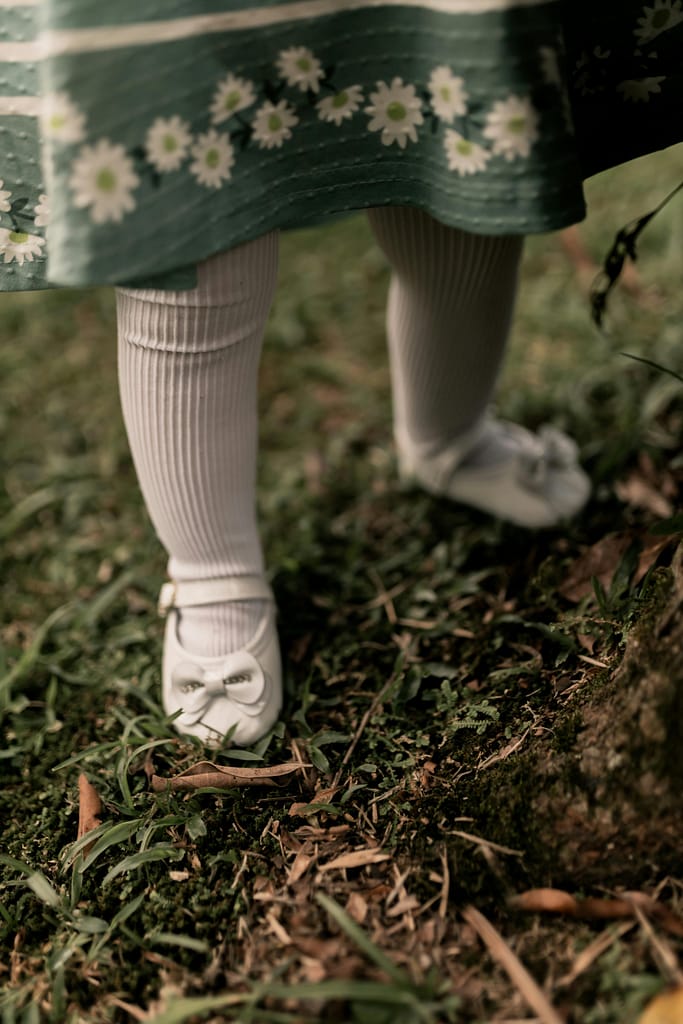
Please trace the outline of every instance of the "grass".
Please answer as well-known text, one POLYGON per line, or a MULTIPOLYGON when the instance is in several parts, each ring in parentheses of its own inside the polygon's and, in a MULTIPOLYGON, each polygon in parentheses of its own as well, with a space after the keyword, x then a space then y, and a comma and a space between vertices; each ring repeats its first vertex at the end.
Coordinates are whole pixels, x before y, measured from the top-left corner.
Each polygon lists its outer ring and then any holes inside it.
MULTIPOLYGON (((0 917, 3 1023, 239 1021, 478 1022, 519 1019, 527 1010, 520 995, 457 912, 472 901, 491 918, 568 1020, 585 1024, 626 1024, 665 981, 643 930, 614 931, 608 949, 568 985, 560 981, 600 929, 577 921, 513 916, 504 905, 507 887, 581 883, 582 864, 573 880, 556 877, 549 843, 538 843, 520 805, 508 821, 485 804, 498 785, 496 755, 521 738, 551 729, 559 745, 573 742, 572 700, 598 686, 619 659, 627 633, 656 599, 673 546, 666 547, 643 581, 633 582, 638 553, 664 516, 652 492, 680 501, 681 382, 646 361, 680 374, 683 328, 679 262, 683 207, 679 197, 641 239, 641 293, 613 295, 608 338, 591 328, 586 297, 557 236, 529 239, 514 338, 498 401, 501 413, 534 426, 548 418, 576 435, 596 487, 587 511, 568 531, 531 535, 398 487, 390 439, 390 397, 382 330, 387 268, 361 218, 284 238, 281 285, 268 333, 262 371, 262 454, 259 491, 263 535, 280 611, 288 699, 282 723, 250 752, 224 751, 214 756, 221 765, 274 764, 298 755, 313 766, 281 788, 153 795, 148 774, 173 775, 201 757, 200 747, 178 739, 157 705, 161 633, 154 609, 165 561, 140 501, 117 406, 112 295, 100 291, 3 296, 0 356, 0 708, 6 740, 0 756, 4 816, 0 917), (613 577, 569 601, 562 587, 585 553, 612 535, 629 538, 613 577), (91 851, 76 842, 79 772, 94 782, 105 805, 91 851), (335 859, 363 849, 386 857, 350 868, 327 868, 335 859)), ((622 224, 655 205, 679 174, 680 149, 619 169, 588 184, 591 218, 582 230, 589 253, 598 261, 622 224)), ((639 884, 681 905, 682 885, 646 863, 636 866, 639 884)), ((511 755, 522 795, 526 786, 524 744, 511 755)), ((600 886, 614 884, 607 862, 600 886)))

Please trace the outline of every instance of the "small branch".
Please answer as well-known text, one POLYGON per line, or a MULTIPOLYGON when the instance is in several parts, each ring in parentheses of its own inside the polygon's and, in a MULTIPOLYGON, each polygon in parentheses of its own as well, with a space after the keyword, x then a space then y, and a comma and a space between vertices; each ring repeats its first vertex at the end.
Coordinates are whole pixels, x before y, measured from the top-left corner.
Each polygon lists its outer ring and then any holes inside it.
POLYGON ((486 917, 473 907, 469 906, 461 912, 464 918, 478 934, 494 958, 503 968, 531 1009, 536 1013, 541 1024, 565 1024, 544 993, 516 955, 486 917))

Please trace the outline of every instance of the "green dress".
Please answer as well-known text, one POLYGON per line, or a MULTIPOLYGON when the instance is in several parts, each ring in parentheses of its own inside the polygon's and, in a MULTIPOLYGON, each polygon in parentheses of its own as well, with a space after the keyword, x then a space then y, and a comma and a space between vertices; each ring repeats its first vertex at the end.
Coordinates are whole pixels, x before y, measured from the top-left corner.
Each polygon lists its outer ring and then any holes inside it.
POLYGON ((683 0, 114 0, 0 0, 0 279, 5 289, 154 281, 165 287, 190 285, 197 261, 269 231, 311 224, 366 207, 390 204, 419 206, 449 225, 487 234, 540 232, 565 226, 584 217, 582 182, 589 174, 681 140, 683 124, 683 0))

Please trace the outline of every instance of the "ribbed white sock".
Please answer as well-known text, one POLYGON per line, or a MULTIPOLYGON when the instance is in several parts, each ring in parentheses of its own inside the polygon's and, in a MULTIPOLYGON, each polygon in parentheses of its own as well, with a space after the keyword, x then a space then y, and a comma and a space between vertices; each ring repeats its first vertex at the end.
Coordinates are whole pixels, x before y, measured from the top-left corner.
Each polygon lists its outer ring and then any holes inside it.
MULTIPOLYGON (((387 330, 392 382, 395 436, 400 445, 432 451, 468 433, 483 416, 490 401, 506 345, 515 298, 522 239, 476 235, 442 225, 427 214, 415 208, 391 207, 369 210, 370 226, 393 268, 387 312, 387 330)), ((501 432, 499 443, 489 435, 485 445, 477 446, 465 460, 488 463, 505 457, 505 435, 501 432)))
MULTIPOLYGON (((198 286, 191 291, 119 290, 116 297, 119 323, 119 373, 122 406, 133 458, 150 517, 169 555, 169 575, 176 580, 195 580, 263 573, 263 562, 255 515, 255 484, 257 441, 257 374, 263 334, 276 283, 278 236, 273 233, 205 261, 198 269, 198 286)), ((180 611, 179 641, 189 652, 210 656, 226 654, 241 647, 252 637, 263 611, 261 601, 241 601, 184 609, 180 611)))

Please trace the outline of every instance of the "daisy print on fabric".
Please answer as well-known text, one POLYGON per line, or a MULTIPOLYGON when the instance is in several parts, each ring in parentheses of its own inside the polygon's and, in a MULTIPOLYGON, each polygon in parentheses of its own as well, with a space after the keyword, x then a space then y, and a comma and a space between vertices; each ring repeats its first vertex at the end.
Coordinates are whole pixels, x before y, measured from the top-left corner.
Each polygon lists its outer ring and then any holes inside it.
POLYGON ((275 104, 267 100, 257 111, 252 124, 253 138, 258 144, 261 149, 281 148, 285 140, 290 140, 292 135, 291 128, 297 125, 299 120, 294 111, 284 99, 275 104))
POLYGON ((660 83, 665 80, 665 76, 658 76, 656 77, 649 77, 641 79, 625 80, 618 84, 617 91, 622 94, 624 99, 633 102, 649 102, 651 94, 661 93, 660 83))
POLYGON ((3 190, 4 181, 0 178, 0 212, 8 212, 11 210, 11 206, 8 200, 11 198, 11 191, 3 190))
POLYGON ((231 171, 235 160, 233 147, 227 135, 218 133, 212 129, 207 133, 199 136, 191 151, 195 161, 190 165, 190 170, 199 183, 209 188, 219 189, 223 183, 231 177, 231 171))
POLYGON ((73 164, 70 186, 74 194, 74 202, 77 208, 88 208, 94 223, 120 222, 125 213, 132 211, 136 204, 132 194, 140 180, 134 170, 132 161, 127 155, 123 146, 102 139, 93 146, 87 145, 82 148, 78 157, 73 164))
POLYGON ((64 143, 78 143, 85 137, 85 116, 65 92, 48 94, 45 98, 41 119, 42 131, 48 139, 64 143))
POLYGON ((412 84, 405 85, 400 77, 395 77, 389 86, 384 82, 377 82, 377 91, 370 94, 371 104, 365 108, 365 112, 370 115, 369 130, 381 132, 381 142, 388 146, 395 142, 403 149, 409 138, 412 143, 417 142, 417 134, 416 127, 422 124, 424 120, 421 110, 422 103, 412 84))
POLYGON ((320 90, 320 81, 326 76, 321 63, 310 50, 304 47, 293 47, 286 50, 281 51, 276 63, 280 76, 291 86, 296 86, 303 92, 310 90, 316 93, 320 90))
POLYGON ((646 43, 657 37, 662 32, 668 30, 683 21, 683 0, 654 0, 653 6, 643 6, 643 16, 638 21, 638 27, 633 31, 639 43, 646 43))
POLYGON ((170 118, 157 118, 147 132, 145 143, 145 149, 148 160, 159 173, 166 173, 179 169, 186 157, 192 138, 188 124, 177 115, 170 118))
POLYGON ((428 83, 428 88, 431 95, 431 105, 437 117, 451 125, 456 117, 466 114, 468 95, 464 89, 464 79, 454 76, 450 68, 446 66, 440 66, 433 70, 428 83))
POLYGON ((42 255, 42 249, 45 244, 45 240, 39 236, 19 231, 0 229, 0 252, 3 256, 3 260, 5 264, 15 261, 21 266, 26 262, 33 262, 35 257, 42 255))
POLYGON ((316 105, 319 118, 324 121, 340 126, 344 120, 350 120, 355 112, 359 110, 364 98, 360 85, 353 85, 319 101, 316 105))
POLYGON ((34 225, 37 227, 46 227, 49 223, 50 216, 49 203, 47 195, 41 194, 38 202, 35 207, 34 214, 34 225))
POLYGON ((492 110, 488 113, 482 135, 493 141, 492 154, 502 156, 509 162, 518 157, 528 157, 532 145, 538 138, 538 115, 529 100, 512 95, 505 100, 494 103, 492 110))
POLYGON ((227 120, 237 113, 253 105, 257 98, 253 84, 249 81, 230 74, 220 82, 215 93, 211 107, 211 122, 217 125, 227 120))
POLYGON ((444 147, 448 163, 449 169, 456 172, 461 176, 471 175, 484 170, 491 156, 490 152, 483 147, 465 138, 455 130, 448 129, 445 134, 444 147))

